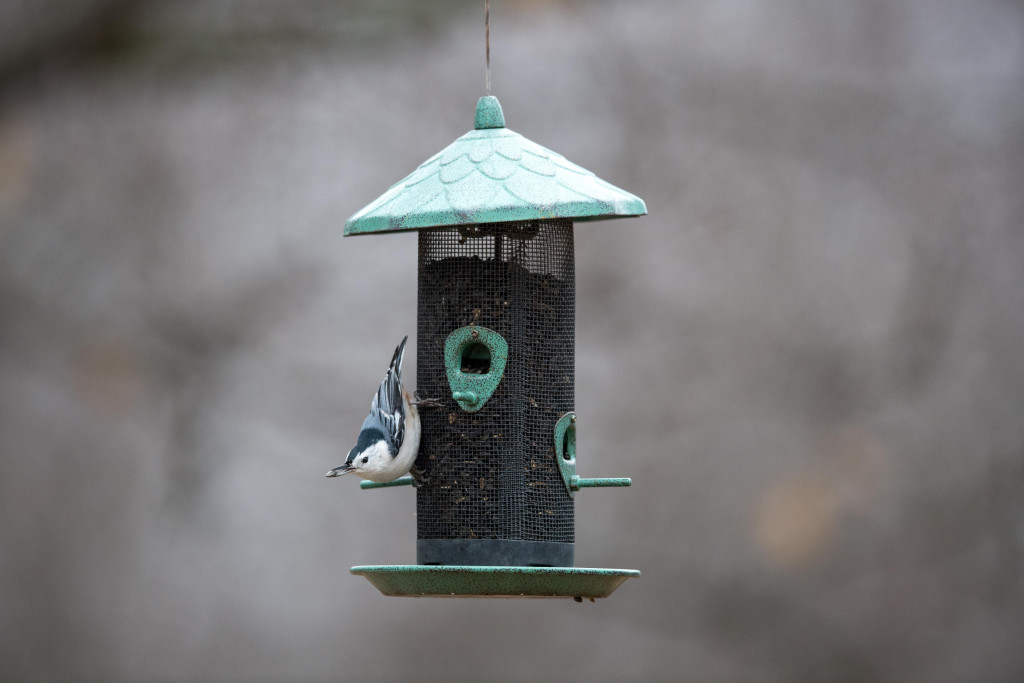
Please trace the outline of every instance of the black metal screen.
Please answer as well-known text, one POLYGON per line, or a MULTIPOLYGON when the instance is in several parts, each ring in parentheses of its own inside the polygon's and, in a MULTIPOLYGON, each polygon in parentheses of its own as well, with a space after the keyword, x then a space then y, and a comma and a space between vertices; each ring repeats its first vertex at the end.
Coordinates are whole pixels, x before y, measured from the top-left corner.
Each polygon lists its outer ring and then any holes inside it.
MULTIPOLYGON (((575 294, 572 220, 552 220, 438 228, 419 231, 418 332, 418 391, 422 397, 441 399, 443 408, 421 409, 422 437, 417 464, 427 481, 417 489, 418 539, 499 540, 567 544, 574 542, 574 508, 556 465, 553 441, 555 422, 574 407, 574 326, 575 294), (508 359, 500 384, 481 410, 464 412, 453 399, 446 375, 444 345, 449 333, 468 325, 486 326, 502 335, 508 344, 508 359)), ((546 564, 535 557, 530 564, 546 564)))

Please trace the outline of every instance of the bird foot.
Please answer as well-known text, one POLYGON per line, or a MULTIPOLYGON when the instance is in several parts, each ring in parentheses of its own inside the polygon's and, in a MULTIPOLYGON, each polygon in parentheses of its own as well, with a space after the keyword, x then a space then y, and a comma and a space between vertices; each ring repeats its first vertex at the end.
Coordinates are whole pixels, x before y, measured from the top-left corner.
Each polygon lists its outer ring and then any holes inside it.
POLYGON ((418 390, 413 395, 414 400, 413 403, 417 408, 439 408, 443 406, 443 403, 441 399, 429 398, 425 398, 421 396, 418 390))
POLYGON ((422 470, 421 470, 416 467, 411 468, 409 473, 413 478, 413 485, 417 488, 421 486, 429 481, 425 475, 422 470))

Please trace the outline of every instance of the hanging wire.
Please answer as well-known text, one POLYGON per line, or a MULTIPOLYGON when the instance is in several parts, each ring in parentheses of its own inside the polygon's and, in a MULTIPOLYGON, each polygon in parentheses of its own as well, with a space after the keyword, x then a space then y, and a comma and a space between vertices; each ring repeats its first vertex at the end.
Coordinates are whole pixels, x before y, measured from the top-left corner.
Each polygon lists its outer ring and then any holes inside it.
POLYGON ((489 32, 489 0, 485 0, 485 34, 486 56, 485 78, 486 94, 490 95, 491 89, 490 66, 490 55, 489 32))

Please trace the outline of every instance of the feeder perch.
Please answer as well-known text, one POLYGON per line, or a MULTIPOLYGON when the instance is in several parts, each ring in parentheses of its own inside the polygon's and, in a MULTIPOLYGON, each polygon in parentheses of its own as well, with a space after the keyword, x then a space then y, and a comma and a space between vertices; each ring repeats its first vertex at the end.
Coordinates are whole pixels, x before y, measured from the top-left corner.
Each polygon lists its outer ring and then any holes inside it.
MULTIPOLYGON (((645 202, 507 128, 498 99, 485 95, 477 105, 474 129, 422 164, 418 169, 348 220, 344 235, 418 231, 418 282, 417 389, 420 395, 441 399, 442 407, 420 410, 422 433, 417 465, 426 481, 417 487, 417 566, 353 566, 351 573, 365 576, 386 595, 604 598, 638 570, 574 568, 574 497, 581 488, 630 485, 630 479, 586 479, 577 475, 576 420, 574 409, 574 321, 575 315, 574 222, 644 215, 645 202)), ((382 484, 362 482, 363 489, 412 485, 411 476, 382 484)))

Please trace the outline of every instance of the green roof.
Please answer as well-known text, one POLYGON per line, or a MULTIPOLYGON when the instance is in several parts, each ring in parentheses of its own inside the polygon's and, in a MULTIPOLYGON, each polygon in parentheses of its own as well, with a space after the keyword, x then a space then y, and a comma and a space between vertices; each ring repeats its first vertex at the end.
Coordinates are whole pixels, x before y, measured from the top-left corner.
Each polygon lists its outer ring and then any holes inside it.
POLYGON ((423 163, 411 174, 346 221, 344 235, 352 235, 412 230, 429 227, 559 218, 571 218, 578 221, 643 215, 648 212, 642 199, 602 180, 586 169, 504 127, 504 118, 498 99, 485 95, 477 104, 475 128, 423 163))

